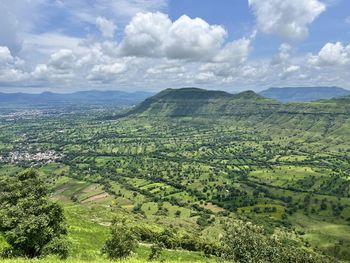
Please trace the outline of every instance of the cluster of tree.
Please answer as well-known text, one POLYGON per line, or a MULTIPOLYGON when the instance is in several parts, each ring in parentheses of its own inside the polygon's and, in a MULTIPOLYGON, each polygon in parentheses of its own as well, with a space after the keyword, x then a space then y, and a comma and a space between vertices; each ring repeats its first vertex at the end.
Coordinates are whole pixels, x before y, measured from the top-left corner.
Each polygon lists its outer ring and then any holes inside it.
POLYGON ((205 242, 193 236, 185 235, 180 238, 172 227, 161 232, 154 232, 149 229, 142 227, 128 227, 123 218, 122 220, 114 221, 111 227, 111 237, 106 242, 102 250, 111 260, 120 259, 128 257, 134 252, 137 247, 138 241, 144 241, 153 243, 149 257, 150 260, 161 258, 161 253, 164 248, 175 249, 181 248, 191 251, 202 251, 208 256, 216 256, 228 261, 245 263, 256 262, 280 262, 285 263, 294 262, 317 263, 330 263, 332 259, 319 255, 304 247, 295 240, 288 238, 286 234, 282 233, 271 234, 266 232, 264 228, 248 222, 238 221, 229 222, 226 226, 225 233, 220 242, 214 243, 205 242))
POLYGON ((31 258, 44 256, 50 254, 55 254, 62 258, 67 258, 69 254, 69 243, 65 237, 67 232, 62 208, 57 204, 49 201, 48 194, 48 189, 44 182, 34 170, 27 170, 15 176, 2 178, 0 181, 0 232, 4 233, 5 239, 9 246, 0 252, 3 257, 15 257, 19 256, 24 257, 31 258))
POLYGON ((240 262, 244 263, 253 262, 300 262, 311 263, 332 262, 331 260, 305 248, 300 244, 296 245, 289 239, 283 235, 279 234, 270 235, 261 227, 248 222, 236 221, 226 224, 225 234, 221 242, 222 248, 222 257, 227 260, 235 262, 240 262))

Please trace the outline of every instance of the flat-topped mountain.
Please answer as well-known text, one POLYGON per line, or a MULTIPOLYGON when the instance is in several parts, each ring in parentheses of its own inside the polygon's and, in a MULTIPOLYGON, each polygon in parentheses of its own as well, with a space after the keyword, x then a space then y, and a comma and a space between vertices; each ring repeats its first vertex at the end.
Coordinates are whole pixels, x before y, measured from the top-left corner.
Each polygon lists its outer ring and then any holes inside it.
POLYGON ((147 99, 136 108, 130 112, 131 114, 165 116, 209 116, 237 114, 250 113, 256 112, 262 108, 267 110, 274 106, 280 104, 275 101, 259 95, 252 91, 247 91, 237 94, 233 94, 222 91, 218 91, 193 88, 184 88, 180 89, 167 89, 147 99))
POLYGON ((350 97, 342 97, 329 100, 321 100, 313 102, 293 103, 284 104, 275 100, 263 96, 252 91, 246 91, 235 94, 228 93, 223 91, 209 90, 194 88, 183 88, 181 89, 167 89, 147 99, 128 113, 131 114, 136 114, 140 116, 168 116, 172 117, 179 116, 229 116, 238 115, 242 116, 259 115, 269 116, 273 114, 350 114, 350 97))
POLYGON ((172 99, 176 100, 180 99, 187 100, 203 100, 212 99, 227 98, 232 96, 234 95, 223 91, 209 90, 202 89, 198 88, 190 88, 170 89, 170 88, 162 91, 157 94, 151 98, 149 99, 155 99, 172 100, 172 99))
POLYGON ((301 102, 314 101, 324 99, 329 99, 337 97, 350 95, 350 91, 342 88, 336 87, 286 87, 282 88, 270 88, 259 93, 261 95, 265 97, 275 99, 281 102, 301 102))

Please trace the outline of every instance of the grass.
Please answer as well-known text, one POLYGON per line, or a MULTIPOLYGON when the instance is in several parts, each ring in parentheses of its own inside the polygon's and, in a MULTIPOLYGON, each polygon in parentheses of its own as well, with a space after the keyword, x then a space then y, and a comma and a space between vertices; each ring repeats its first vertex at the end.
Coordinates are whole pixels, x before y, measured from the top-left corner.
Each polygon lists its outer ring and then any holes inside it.
POLYGON ((319 248, 326 251, 330 251, 331 255, 336 256, 343 258, 349 258, 350 254, 349 248, 350 246, 350 225, 341 224, 337 223, 333 223, 325 221, 322 217, 312 216, 307 216, 301 213, 297 213, 290 217, 290 219, 296 227, 296 230, 304 232, 304 238, 311 244, 315 247, 319 248), (340 249, 337 253, 339 254, 334 254, 335 248, 335 244, 340 244, 340 249))
MULTIPOLYGON (((128 213, 121 210, 117 210, 113 208, 108 208, 104 203, 75 204, 69 201, 66 195, 72 191, 62 191, 55 198, 63 205, 68 227, 68 238, 71 243, 71 257, 63 261, 53 257, 32 260, 24 259, 15 259, 3 260, 0 262, 11 263, 22 263, 41 262, 45 263, 58 262, 76 263, 95 262, 111 262, 103 256, 100 251, 103 246, 105 241, 109 236, 109 230, 108 226, 114 216, 121 217, 131 217, 128 213)), ((214 258, 206 258, 202 253, 192 252, 181 250, 163 250, 162 255, 163 261, 152 261, 155 262, 214 262, 218 261, 214 258)), ((126 263, 130 262, 148 262, 147 259, 151 251, 149 245, 141 244, 132 257, 121 261, 126 263)), ((5 240, 0 235, 0 248, 6 246, 5 240)), ((87 189, 95 188, 97 186, 92 183, 87 189)), ((71 182, 74 189, 77 184, 71 182)), ((82 193, 86 193, 86 191, 82 190, 82 193)))

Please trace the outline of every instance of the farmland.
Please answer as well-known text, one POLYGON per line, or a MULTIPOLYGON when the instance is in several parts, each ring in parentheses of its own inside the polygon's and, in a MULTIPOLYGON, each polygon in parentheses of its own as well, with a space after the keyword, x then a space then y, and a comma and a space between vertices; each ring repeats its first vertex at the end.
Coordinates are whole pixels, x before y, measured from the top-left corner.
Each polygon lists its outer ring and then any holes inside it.
MULTIPOLYGON (((250 221, 262 226, 272 232, 280 229, 296 236, 304 245, 320 253, 343 260, 350 260, 350 191, 349 122, 345 106, 335 107, 333 102, 329 101, 329 114, 309 115, 270 112, 272 108, 281 107, 275 102, 260 99, 251 94, 243 94, 238 103, 244 103, 246 114, 228 114, 237 104, 225 107, 226 113, 218 117, 215 109, 227 103, 225 99, 208 103, 207 109, 193 110, 196 104, 190 103, 187 109, 182 107, 185 102, 181 100, 181 112, 172 107, 177 98, 171 98, 171 102, 157 101, 149 105, 142 104, 128 115, 127 110, 112 107, 95 109, 71 110, 58 109, 56 113, 40 115, 36 114, 31 117, 0 118, 0 176, 12 176, 29 167, 34 167, 50 186, 51 198, 63 206, 68 226, 69 238, 72 243, 73 260, 92 261, 102 260, 100 250, 109 233, 108 228, 112 219, 116 217, 128 218, 128 225, 159 233, 167 229, 173 229, 179 239, 195 237, 205 244, 218 243, 224 231, 224 225, 227 220, 237 220, 250 221), (343 111, 342 115, 334 114, 339 108, 343 111), (13 153, 24 158, 12 158, 13 153), (155 114, 160 104, 163 109, 155 114), (202 112, 209 112, 208 116, 203 116, 202 112)), ((216 257, 205 257, 201 251, 184 252, 176 247, 163 252, 167 261, 216 262, 216 257)), ((150 248, 145 241, 132 258, 140 261, 146 259, 150 248)), ((302 104, 305 112, 316 111, 323 107, 321 102, 302 104)), ((11 109, 6 109, 1 116, 6 116, 11 109)), ((298 108, 293 103, 288 110, 298 108)), ((6 246, 5 241, 0 239, 0 245, 6 246)))

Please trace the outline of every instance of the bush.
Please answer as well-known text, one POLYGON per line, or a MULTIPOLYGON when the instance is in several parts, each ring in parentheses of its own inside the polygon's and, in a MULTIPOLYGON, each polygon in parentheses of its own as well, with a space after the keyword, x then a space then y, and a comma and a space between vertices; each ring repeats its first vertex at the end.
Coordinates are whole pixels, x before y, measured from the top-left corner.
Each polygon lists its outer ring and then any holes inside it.
POLYGON ((57 255, 60 259, 67 259, 69 255, 70 249, 69 245, 70 245, 68 241, 64 239, 61 239, 55 238, 44 247, 43 251, 43 255, 45 256, 51 254, 57 255))
POLYGON ((161 258, 163 249, 163 244, 159 243, 160 244, 155 244, 151 246, 151 252, 148 259, 151 261, 155 260, 159 260, 161 258))
POLYGON ((134 252, 138 245, 138 239, 136 235, 130 228, 125 225, 125 220, 117 221, 119 220, 114 220, 111 227, 111 237, 105 243, 102 249, 102 253, 107 255, 109 259, 113 260, 126 258, 134 252))

